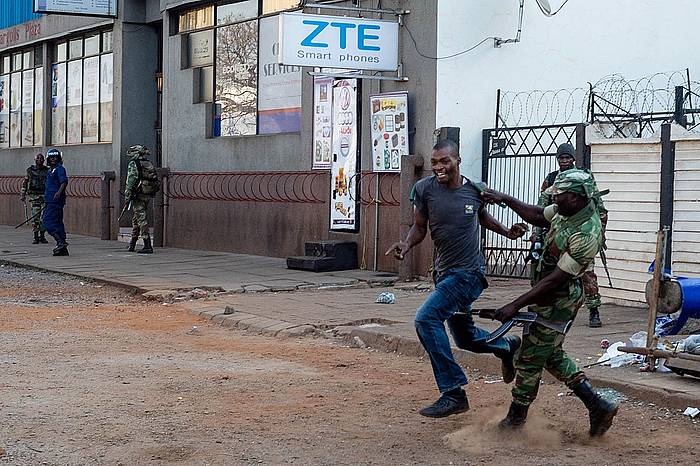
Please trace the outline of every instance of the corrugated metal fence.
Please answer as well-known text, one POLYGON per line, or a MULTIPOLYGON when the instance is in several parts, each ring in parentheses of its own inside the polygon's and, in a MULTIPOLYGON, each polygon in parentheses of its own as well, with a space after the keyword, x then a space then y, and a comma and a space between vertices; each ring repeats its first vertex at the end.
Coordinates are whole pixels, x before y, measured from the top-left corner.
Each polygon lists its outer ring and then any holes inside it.
POLYGON ((33 0, 0 0, 0 29, 8 28, 31 20, 38 19, 41 15, 33 12, 33 0))

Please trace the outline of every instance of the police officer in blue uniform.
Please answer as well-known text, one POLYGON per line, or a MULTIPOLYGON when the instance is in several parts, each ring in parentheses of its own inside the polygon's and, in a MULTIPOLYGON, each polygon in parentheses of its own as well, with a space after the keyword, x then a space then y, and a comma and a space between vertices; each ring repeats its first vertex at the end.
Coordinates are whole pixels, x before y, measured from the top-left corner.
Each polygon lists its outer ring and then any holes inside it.
POLYGON ((68 179, 66 171, 62 164, 62 156, 60 151, 56 149, 49 149, 47 152, 47 163, 49 167, 45 188, 45 207, 42 220, 46 230, 56 241, 56 246, 53 250, 53 256, 69 256, 67 239, 63 220, 63 211, 66 200, 66 190, 68 179))

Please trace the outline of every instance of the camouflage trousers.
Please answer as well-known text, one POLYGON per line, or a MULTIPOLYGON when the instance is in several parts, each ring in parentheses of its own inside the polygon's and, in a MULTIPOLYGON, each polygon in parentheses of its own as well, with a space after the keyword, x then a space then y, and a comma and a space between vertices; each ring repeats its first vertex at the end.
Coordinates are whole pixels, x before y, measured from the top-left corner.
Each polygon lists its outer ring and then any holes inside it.
POLYGON ((147 216, 148 205, 149 201, 142 199, 136 198, 131 200, 131 204, 133 213, 132 218, 132 238, 138 238, 140 234, 142 239, 150 239, 150 234, 147 216))
MULTIPOLYGON (((579 369, 574 361, 567 355, 562 346, 566 335, 533 323, 529 328, 528 334, 523 334, 522 344, 515 356, 516 379, 512 391, 513 401, 518 404, 528 406, 535 400, 538 392, 542 375, 544 369, 551 373, 554 377, 570 386, 585 377, 584 373, 579 369)), ((580 303, 567 309, 559 309, 555 312, 557 321, 571 320, 575 318, 580 303)), ((549 319, 548 312, 543 312, 543 317, 549 319)), ((546 308, 539 308, 546 311, 546 308)))
POLYGON ((587 271, 583 275, 581 279, 585 295, 585 304, 588 309, 597 308, 601 306, 601 297, 599 292, 597 276, 594 270, 594 263, 592 263, 587 271))
POLYGON ((38 213, 44 208, 44 198, 43 194, 28 194, 27 198, 31 208, 30 216, 33 217, 32 224, 33 232, 37 233, 41 233, 45 231, 42 221, 41 222, 42 216, 38 213))

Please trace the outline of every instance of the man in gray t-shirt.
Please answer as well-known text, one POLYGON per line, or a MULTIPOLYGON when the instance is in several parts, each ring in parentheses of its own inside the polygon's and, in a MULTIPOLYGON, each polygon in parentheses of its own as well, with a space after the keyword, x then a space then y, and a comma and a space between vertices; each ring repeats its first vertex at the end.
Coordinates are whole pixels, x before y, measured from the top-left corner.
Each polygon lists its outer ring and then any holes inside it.
POLYGON ((436 144, 431 155, 431 163, 434 176, 419 181, 415 186, 414 205, 414 222, 405 241, 394 243, 386 254, 392 253, 401 261, 408 251, 424 239, 429 227, 435 246, 435 289, 417 312, 415 322, 418 337, 429 356, 441 397, 433 404, 421 410, 420 414, 430 417, 442 417, 466 411, 469 407, 467 396, 462 386, 468 383, 464 372, 454 359, 444 324, 446 320, 458 347, 479 353, 492 353, 502 359, 503 380, 509 384, 514 378, 513 356, 520 344, 520 338, 516 336, 501 338, 487 344, 485 340, 489 332, 476 326, 469 311, 471 305, 488 285, 485 276, 485 266, 479 243, 479 230, 481 226, 512 239, 522 237, 527 230, 526 224, 515 224, 508 230, 484 209, 480 196, 480 187, 469 181, 463 182, 459 169, 460 157, 455 143, 445 140, 436 144))

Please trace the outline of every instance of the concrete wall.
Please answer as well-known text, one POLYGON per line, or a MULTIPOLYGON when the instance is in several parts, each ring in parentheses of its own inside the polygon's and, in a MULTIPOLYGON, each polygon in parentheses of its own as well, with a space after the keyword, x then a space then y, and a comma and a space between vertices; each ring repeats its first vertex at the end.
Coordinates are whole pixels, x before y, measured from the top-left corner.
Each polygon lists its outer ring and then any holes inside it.
MULTIPOLYGON (((669 0, 661 2, 653 0, 603 0, 569 1, 555 17, 545 17, 539 10, 534 0, 525 2, 521 42, 494 48, 491 39, 467 54, 437 62, 437 109, 436 126, 458 126, 462 128, 462 146, 463 170, 468 176, 480 177, 481 129, 494 126, 497 89, 524 91, 583 87, 613 73, 620 73, 629 79, 639 78, 659 72, 690 69, 691 77, 700 74, 694 34, 700 13, 694 0, 669 0)), ((506 39, 514 37, 518 22, 518 0, 438 0, 438 55, 443 56, 465 50, 490 35, 506 39)), ((554 10, 561 5, 563 0, 549 0, 554 10)))

